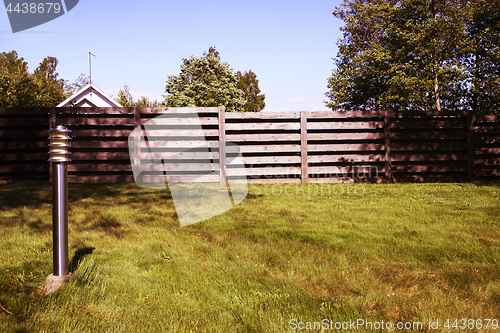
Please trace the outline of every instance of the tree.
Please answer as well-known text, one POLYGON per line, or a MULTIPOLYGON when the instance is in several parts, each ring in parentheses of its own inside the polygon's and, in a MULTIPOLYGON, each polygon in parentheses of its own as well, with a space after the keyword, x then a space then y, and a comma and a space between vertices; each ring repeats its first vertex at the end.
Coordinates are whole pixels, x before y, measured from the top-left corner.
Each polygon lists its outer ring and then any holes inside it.
POLYGON ((404 110, 434 110, 439 111, 443 109, 458 110, 471 108, 471 93, 475 88, 474 79, 476 75, 470 66, 471 52, 471 35, 470 22, 477 20, 472 13, 480 0, 345 0, 341 7, 336 9, 333 14, 347 23, 343 28, 343 38, 339 43, 339 54, 335 61, 336 67, 328 81, 327 106, 335 110, 373 109, 404 110))
POLYGON ((124 89, 120 89, 118 93, 118 98, 114 99, 124 107, 157 107, 164 106, 158 102, 156 101, 158 100, 150 101, 147 97, 141 96, 141 98, 135 102, 131 93, 130 92, 130 88, 127 84, 126 86, 125 84, 124 89))
POLYGON ((65 88, 65 81, 57 78, 59 74, 56 71, 58 60, 54 57, 46 57, 34 72, 32 75, 35 89, 34 102, 36 106, 43 107, 48 107, 57 105, 65 99, 64 86, 65 88))
POLYGON ((469 34, 468 53, 466 64, 470 73, 470 83, 471 87, 469 95, 471 108, 478 114, 500 114, 500 4, 498 1, 475 0, 468 3, 469 7, 469 14, 467 24, 469 34))
POLYGON ((64 90, 64 80, 58 78, 58 74, 56 70, 58 62, 56 58, 52 57, 46 57, 32 74, 28 70, 28 65, 23 58, 18 58, 17 52, 13 52, 0 54, 0 107, 45 107, 54 106, 63 101, 65 97, 64 90))
POLYGON ((33 84, 28 71, 28 65, 23 58, 18 58, 17 52, 13 51, 8 53, 4 52, 0 54, 0 107, 8 108, 11 107, 25 107, 34 106, 31 94, 32 90, 33 84))
POLYGON ((249 72, 245 72, 242 74, 239 70, 236 74, 237 80, 238 78, 237 88, 243 91, 242 96, 245 102, 244 109, 245 112, 260 112, 265 106, 265 101, 264 103, 265 96, 264 94, 260 94, 260 90, 258 86, 258 81, 255 74, 250 70, 249 72))
POLYGON ((226 111, 243 111, 245 102, 242 96, 242 91, 237 88, 238 80, 227 62, 221 62, 218 52, 212 46, 207 55, 206 51, 201 58, 192 56, 188 59, 184 58, 181 67, 181 71, 178 76, 170 75, 166 82, 166 95, 164 95, 166 105, 172 107, 182 107, 189 106, 206 107, 225 106, 226 111))

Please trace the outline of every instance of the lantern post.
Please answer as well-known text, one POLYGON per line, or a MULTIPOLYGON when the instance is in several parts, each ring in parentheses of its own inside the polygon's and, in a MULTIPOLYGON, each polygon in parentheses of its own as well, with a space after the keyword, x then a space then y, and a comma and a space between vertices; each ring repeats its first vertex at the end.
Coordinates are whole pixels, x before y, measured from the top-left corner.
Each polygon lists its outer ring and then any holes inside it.
POLYGON ((52 204, 53 230, 53 273, 47 277, 45 287, 45 294, 50 294, 67 282, 71 276, 68 271, 68 171, 68 166, 70 152, 67 149, 72 146, 68 142, 71 131, 62 125, 58 125, 54 128, 49 130, 49 151, 50 157, 48 161, 52 162, 53 172, 52 204))

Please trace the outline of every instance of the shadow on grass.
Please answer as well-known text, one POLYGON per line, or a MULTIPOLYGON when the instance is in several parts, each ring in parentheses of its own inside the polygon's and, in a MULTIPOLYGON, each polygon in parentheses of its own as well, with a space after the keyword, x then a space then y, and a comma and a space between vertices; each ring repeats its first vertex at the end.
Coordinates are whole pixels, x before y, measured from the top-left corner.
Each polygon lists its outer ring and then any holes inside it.
POLYGON ((84 258, 86 256, 93 253, 92 252, 96 249, 93 247, 82 247, 84 248, 79 248, 75 253, 69 265, 69 272, 74 273, 77 269, 79 265, 84 258))

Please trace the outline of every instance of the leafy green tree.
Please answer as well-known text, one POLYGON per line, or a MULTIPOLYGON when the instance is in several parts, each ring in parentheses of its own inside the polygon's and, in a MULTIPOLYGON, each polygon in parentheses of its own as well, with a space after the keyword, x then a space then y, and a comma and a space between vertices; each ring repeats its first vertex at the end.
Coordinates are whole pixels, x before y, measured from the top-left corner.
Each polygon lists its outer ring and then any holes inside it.
POLYGON ((471 108, 478 114, 500 114, 500 4, 498 1, 477 0, 468 2, 468 17, 467 24, 469 36, 469 41, 467 45, 468 56, 466 60, 466 65, 470 73, 470 83, 471 87, 469 96, 471 108))
POLYGON ((158 100, 150 101, 147 97, 141 96, 141 98, 136 101, 135 102, 132 95, 130 92, 130 88, 127 84, 126 86, 125 84, 124 89, 120 89, 118 93, 118 98, 114 99, 124 107, 157 107, 164 106, 157 101, 158 100))
POLYGON ((255 74, 250 70, 249 72, 245 72, 242 74, 239 70, 236 74, 238 81, 237 88, 243 91, 243 98, 245 102, 244 109, 245 112, 260 112, 265 106, 265 95, 259 93, 261 92, 258 85, 258 81, 255 74))
POLYGON ((18 58, 16 50, 8 53, 4 52, 0 54, 0 107, 8 108, 13 107, 27 107, 34 106, 32 94, 33 83, 28 71, 28 65, 23 58, 18 58))
POLYGON ((0 54, 0 107, 45 107, 54 106, 63 101, 65 97, 64 90, 64 80, 58 78, 58 74, 56 70, 58 62, 56 58, 52 57, 46 57, 33 73, 29 73, 28 69, 28 65, 23 58, 18 58, 17 52, 13 51, 12 52, 0 54))
MULTIPOLYGON (((343 39, 339 41, 339 53, 335 61, 336 67, 328 81, 327 106, 335 110, 375 109, 404 110, 414 109, 418 110, 471 109, 471 92, 477 89, 477 74, 471 64, 479 58, 474 53, 479 43, 471 43, 472 27, 478 20, 478 3, 487 1, 474 0, 345 0, 341 7, 336 9, 333 14, 347 23, 342 29, 344 34, 343 39)), ((476 66, 477 70, 489 68, 488 74, 490 79, 494 68, 498 67, 498 46, 495 52, 490 52, 488 60, 491 66, 476 66)), ((492 51, 496 39, 492 39, 492 32, 484 28, 479 30, 487 35, 478 38, 482 41, 494 40, 487 49, 492 51)), ((490 92, 498 91, 498 81, 489 79, 484 85, 490 84, 490 92)), ((491 18, 495 17, 494 11, 490 9, 480 12, 491 18)), ((488 24, 492 28, 496 24, 490 20, 488 24)))
POLYGON ((164 95, 166 105, 172 107, 182 107, 189 106, 206 107, 225 106, 226 111, 234 111, 239 112, 243 111, 245 102, 242 96, 242 91, 237 88, 238 79, 227 62, 221 62, 219 54, 214 48, 210 48, 208 54, 205 52, 202 57, 196 57, 192 56, 188 59, 184 58, 181 67, 181 71, 179 75, 169 75, 166 84, 166 95, 164 95))
POLYGON ((65 99, 64 86, 65 88, 65 81, 57 78, 59 74, 56 71, 58 60, 54 57, 47 57, 40 64, 31 76, 32 76, 36 94, 34 97, 36 106, 43 107, 55 106, 65 99))

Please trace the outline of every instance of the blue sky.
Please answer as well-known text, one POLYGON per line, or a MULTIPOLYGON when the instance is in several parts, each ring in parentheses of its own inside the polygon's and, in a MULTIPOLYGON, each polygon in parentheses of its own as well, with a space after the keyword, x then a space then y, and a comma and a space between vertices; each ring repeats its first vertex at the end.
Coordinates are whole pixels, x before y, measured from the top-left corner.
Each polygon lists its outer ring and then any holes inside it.
POLYGON ((88 53, 92 52, 98 57, 92 58, 92 80, 99 88, 116 97, 118 90, 127 84, 136 98, 143 95, 152 99, 163 100, 167 75, 179 75, 182 58, 201 55, 211 46, 215 46, 223 61, 228 62, 235 72, 252 70, 258 77, 260 90, 266 95, 266 111, 310 111, 327 110, 324 105, 327 80, 334 66, 332 58, 337 55, 336 41, 342 36, 339 27, 344 23, 331 15, 335 7, 341 5, 341 0, 281 1, 209 1, 189 0, 179 1, 157 0, 146 1, 90 0, 80 0, 75 8, 57 19, 25 31, 13 34, 5 11, 0 13, 0 52, 15 51, 28 62, 29 70, 33 71, 46 56, 55 56, 59 62, 57 70, 61 78, 73 82, 82 73, 88 74, 88 53))

